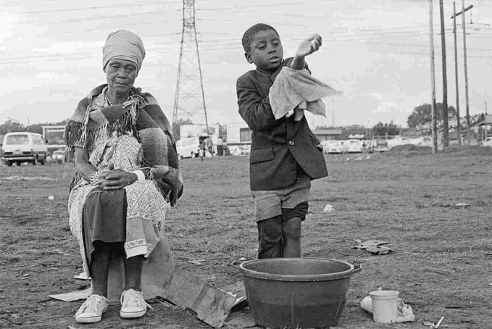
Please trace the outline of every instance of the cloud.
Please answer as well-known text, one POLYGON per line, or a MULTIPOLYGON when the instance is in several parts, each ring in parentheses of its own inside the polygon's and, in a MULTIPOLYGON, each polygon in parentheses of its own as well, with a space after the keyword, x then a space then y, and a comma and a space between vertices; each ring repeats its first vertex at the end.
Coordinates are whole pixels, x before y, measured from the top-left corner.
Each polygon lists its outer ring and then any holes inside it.
POLYGON ((379 102, 382 100, 383 100, 383 95, 381 93, 375 92, 373 92, 369 94, 373 99, 379 102))
POLYGON ((69 41, 67 42, 62 42, 54 43, 46 47, 38 48, 32 50, 35 52, 63 54, 81 53, 81 49, 86 51, 89 50, 88 54, 93 54, 95 49, 101 51, 104 42, 99 41, 95 42, 95 41, 86 42, 76 41, 69 41))
POLYGON ((7 49, 6 44, 6 40, 12 37, 14 33, 13 29, 14 31, 15 24, 19 22, 19 18, 17 15, 9 13, 4 13, 0 14, 0 49, 4 50, 7 49))
POLYGON ((380 103, 370 112, 375 113, 390 113, 394 112, 398 110, 398 107, 396 103, 392 102, 383 102, 381 103, 380 103))
POLYGON ((35 73, 36 79, 45 80, 49 80, 51 81, 53 85, 58 84, 64 84, 68 82, 71 82, 79 80, 79 77, 75 75, 65 73, 61 74, 51 71, 48 71, 44 72, 37 72, 35 73))

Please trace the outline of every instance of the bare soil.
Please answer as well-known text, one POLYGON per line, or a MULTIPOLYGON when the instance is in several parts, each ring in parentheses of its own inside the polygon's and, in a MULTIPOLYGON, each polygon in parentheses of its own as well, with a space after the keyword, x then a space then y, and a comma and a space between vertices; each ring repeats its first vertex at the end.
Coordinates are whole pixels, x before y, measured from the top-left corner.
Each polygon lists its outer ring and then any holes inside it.
MULTIPOLYGON (((492 321, 492 245, 491 240, 492 204, 492 152, 490 148, 453 149, 432 156, 429 149, 399 148, 385 154, 326 155, 330 176, 313 182, 309 216, 303 226, 303 256, 340 259, 362 266, 363 271, 351 278, 348 302, 337 328, 357 329, 386 327, 374 323, 371 316, 359 307, 362 298, 379 287, 400 291, 400 297, 413 308, 417 321, 404 324, 393 324, 392 328, 426 328, 424 322, 436 322, 444 315, 440 328, 490 328, 492 321), (375 256, 353 248, 357 240, 375 239, 388 241, 394 252, 383 256, 375 256), (334 212, 322 212, 327 204, 333 205, 334 212), (456 207, 460 203, 467 203, 469 207, 456 207)), ((155 302, 145 317, 137 320, 123 320, 119 318, 117 305, 112 305, 99 324, 79 325, 74 322, 73 315, 82 302, 64 302, 51 299, 47 295, 87 288, 88 282, 72 278, 82 270, 76 242, 69 232, 67 213, 68 186, 74 169, 72 164, 0 167, 0 328, 210 328, 187 312, 155 302)), ((185 180, 185 193, 169 218, 166 229, 175 261, 217 287, 228 287, 242 280, 237 267, 231 264, 241 258, 252 259, 256 257, 256 227, 249 188, 248 157, 230 157, 182 160, 182 169, 185 180)))

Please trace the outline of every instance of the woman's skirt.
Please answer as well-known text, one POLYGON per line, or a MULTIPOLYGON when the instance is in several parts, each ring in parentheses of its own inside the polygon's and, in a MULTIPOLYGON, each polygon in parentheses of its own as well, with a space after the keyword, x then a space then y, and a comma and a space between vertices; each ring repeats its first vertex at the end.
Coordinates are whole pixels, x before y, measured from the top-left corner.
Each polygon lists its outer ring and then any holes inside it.
POLYGON ((69 199, 70 229, 78 241, 83 262, 84 270, 88 276, 91 254, 94 249, 94 242, 101 241, 110 243, 115 242, 123 243, 125 254, 127 258, 141 255, 147 258, 160 240, 160 233, 164 228, 164 224, 170 205, 159 191, 152 180, 138 181, 118 191, 103 191, 96 187, 82 182, 71 190, 69 199))
POLYGON ((127 210, 126 193, 125 189, 113 191, 105 191, 95 187, 87 196, 83 209, 82 219, 83 223, 83 235, 85 251, 85 255, 87 259, 87 263, 91 265, 92 254, 94 250, 100 248, 103 243, 121 248, 126 240, 126 214, 127 210))

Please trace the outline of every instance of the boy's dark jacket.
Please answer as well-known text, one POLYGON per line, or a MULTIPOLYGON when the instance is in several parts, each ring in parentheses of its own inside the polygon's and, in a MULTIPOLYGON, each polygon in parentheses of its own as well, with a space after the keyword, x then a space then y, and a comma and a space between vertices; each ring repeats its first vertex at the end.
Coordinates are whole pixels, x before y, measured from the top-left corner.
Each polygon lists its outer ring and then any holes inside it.
POLYGON ((276 72, 269 72, 256 69, 243 74, 236 82, 239 112, 252 131, 252 140, 250 160, 250 185, 252 191, 271 190, 287 187, 295 183, 297 179, 298 166, 313 179, 327 176, 327 169, 322 151, 317 147, 320 143, 316 136, 312 133, 307 123, 305 116, 299 121, 294 121, 294 115, 289 118, 283 117, 278 120, 275 120, 268 98, 269 90, 282 67, 290 65, 292 58, 288 58, 276 72))

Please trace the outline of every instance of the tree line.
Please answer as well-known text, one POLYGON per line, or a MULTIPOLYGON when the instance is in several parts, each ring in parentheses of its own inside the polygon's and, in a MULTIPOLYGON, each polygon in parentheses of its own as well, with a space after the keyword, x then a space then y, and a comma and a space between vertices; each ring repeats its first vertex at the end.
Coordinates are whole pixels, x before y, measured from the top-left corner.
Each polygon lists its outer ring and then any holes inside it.
POLYGON ((32 124, 28 126, 24 125, 16 120, 12 119, 7 119, 4 123, 0 124, 0 136, 10 132, 22 132, 27 131, 42 134, 43 132, 42 126, 48 126, 65 125, 68 120, 64 120, 56 123, 42 123, 32 124))
MULTIPOLYGON (((379 122, 369 129, 360 125, 350 125, 342 128, 344 134, 365 134, 369 133, 375 136, 392 136, 401 134, 403 131, 408 130, 395 124, 393 121, 387 123, 379 122)), ((429 132, 432 119, 430 104, 423 104, 416 107, 407 119, 407 124, 409 129, 424 132, 429 132)), ((42 134, 42 126, 65 125, 68 120, 64 120, 56 123, 43 123, 33 124, 26 126, 16 120, 9 119, 0 125, 0 135, 12 132, 28 131, 42 134)), ((444 109, 443 103, 436 103, 436 114, 438 127, 442 124, 444 109)), ((456 109, 452 106, 448 106, 448 118, 451 124, 449 128, 456 128, 456 122, 453 123, 456 117, 456 109)), ((486 117, 484 113, 470 115, 470 125, 473 126, 482 121, 486 117)), ((181 124, 192 124, 191 120, 183 120, 173 124, 173 131, 175 136, 179 136, 179 128, 181 124)), ((219 125, 221 135, 226 134, 224 125, 219 125)), ((461 125, 466 130, 466 120, 460 117, 461 125)))

